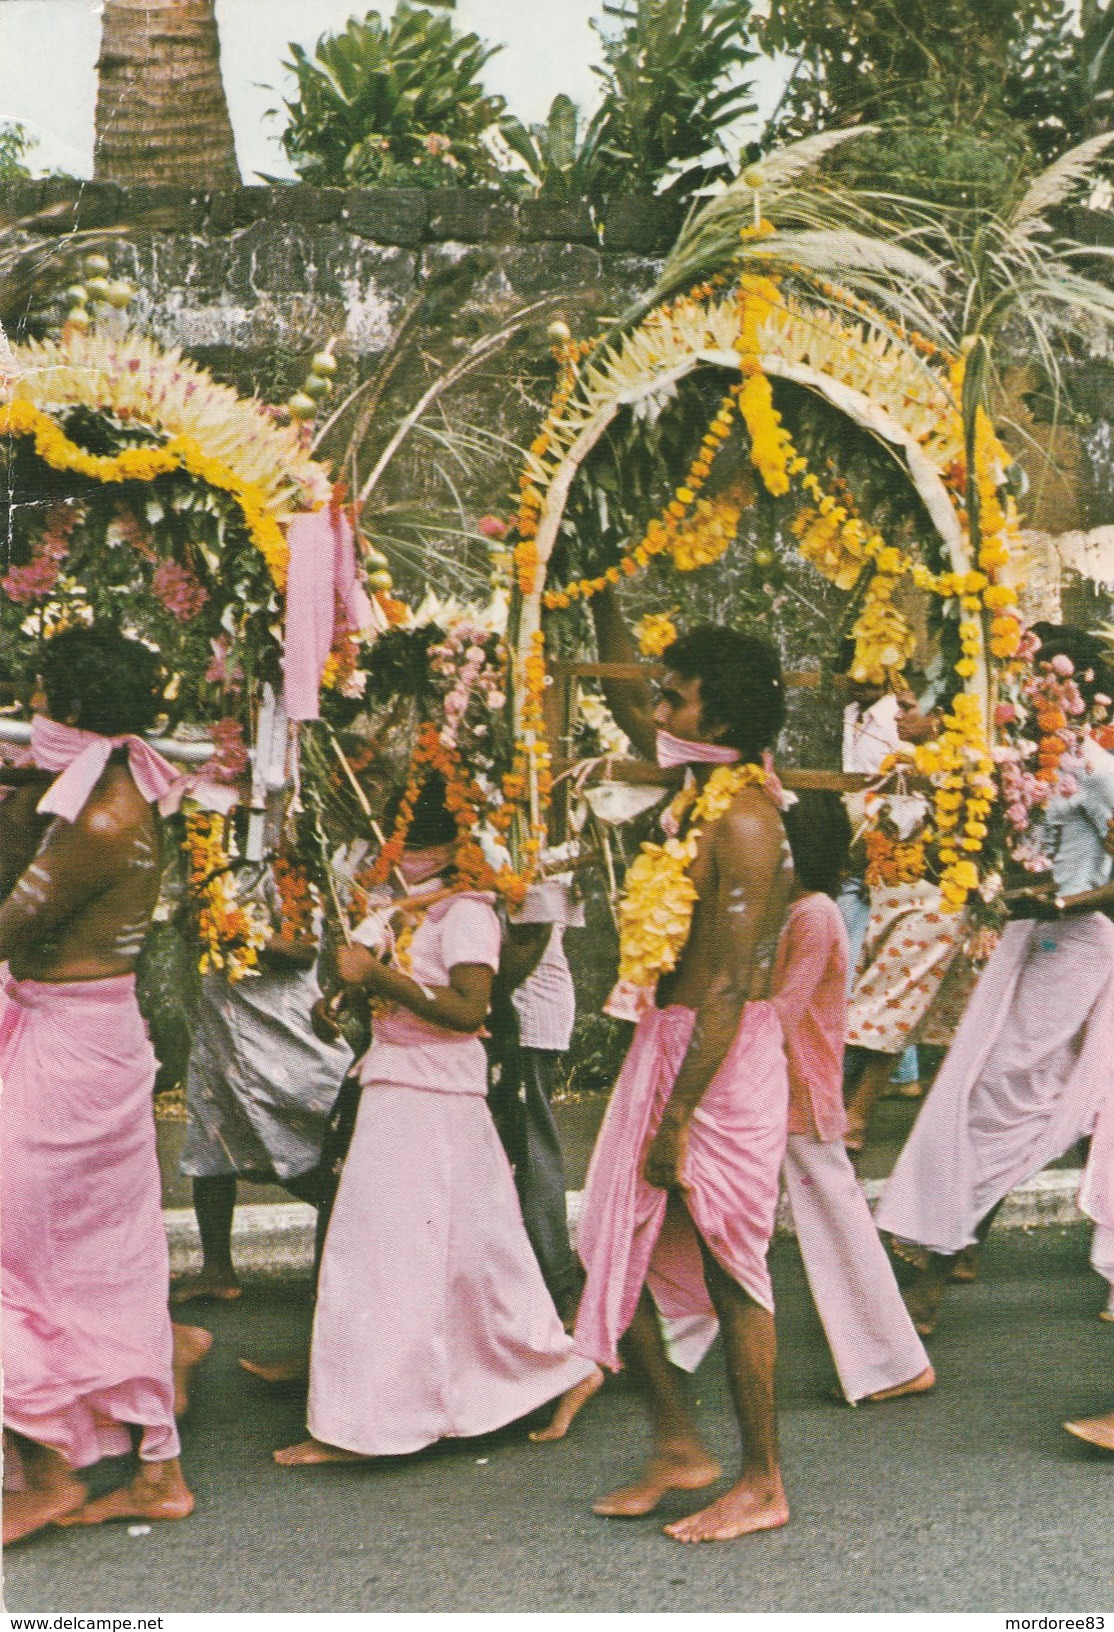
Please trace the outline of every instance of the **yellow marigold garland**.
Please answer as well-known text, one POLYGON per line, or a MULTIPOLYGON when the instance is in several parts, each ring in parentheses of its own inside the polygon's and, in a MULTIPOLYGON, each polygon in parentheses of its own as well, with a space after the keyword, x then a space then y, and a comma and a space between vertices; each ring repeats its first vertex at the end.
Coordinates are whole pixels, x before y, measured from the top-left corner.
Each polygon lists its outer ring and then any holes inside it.
MULTIPOLYGON (((1010 460, 984 410, 977 411, 973 471, 966 472, 960 456, 944 473, 962 526, 970 528, 963 500, 967 483, 974 483, 979 507, 977 561, 967 573, 935 572, 871 530, 807 468, 774 404, 772 386, 761 366, 762 328, 788 306, 776 280, 745 272, 737 284, 738 327, 734 342, 743 379, 730 387, 713 416, 698 453, 661 515, 617 564, 599 575, 544 592, 545 607, 563 609, 644 568, 654 556, 670 551, 680 571, 703 563, 701 545, 685 548, 708 519, 708 501, 696 498, 738 414, 747 427, 752 463, 771 495, 785 495, 797 478, 809 501, 792 523, 802 555, 841 589, 852 589, 866 571, 870 576, 855 627, 854 676, 884 684, 895 681, 914 649, 914 636, 892 600, 899 580, 907 576, 916 589, 958 602, 960 655, 954 668, 964 682, 977 672, 984 633, 991 657, 1007 663, 1017 656, 1022 631, 1014 590, 1000 581, 1018 525, 1014 500, 1002 496, 1002 472, 1010 460)), ((938 865, 946 907, 957 911, 980 880, 974 860, 983 847, 993 790, 986 726, 978 700, 962 694, 945 720, 941 736, 923 752, 921 769, 935 781, 939 821, 920 847, 922 875, 938 865)), ((528 594, 536 587, 540 565, 535 544, 554 430, 575 389, 581 348, 564 352, 561 377, 542 436, 531 449, 535 465, 521 480, 520 544, 516 559, 519 587, 528 594)), ((934 363, 948 368, 952 405, 962 399, 963 364, 914 331, 901 330, 846 291, 829 286, 826 293, 934 363)), ((944 441, 961 446, 956 405, 944 441)), ((904 874, 921 865, 912 848, 900 863, 904 874)), ((669 320, 672 304, 651 315, 654 321, 669 320)), ((707 298, 709 290, 692 290, 692 300, 707 298)), ((765 224, 745 235, 763 235, 765 224)))
POLYGON ((618 909, 620 940, 619 978, 639 986, 649 986, 674 969, 689 934, 698 893, 688 872, 696 857, 704 824, 721 819, 743 787, 767 785, 769 775, 760 765, 716 767, 693 805, 687 792, 677 796, 671 808, 675 816, 691 807, 691 823, 684 837, 669 837, 663 843, 645 842, 627 872, 618 909))
POLYGON ((258 954, 272 934, 267 912, 257 902, 240 902, 232 863, 233 852, 225 843, 225 818, 214 812, 193 809, 186 814, 184 846, 189 864, 188 884, 202 947, 198 968, 202 974, 220 970, 231 984, 258 972, 258 954))
POLYGON ((635 625, 633 631, 638 642, 641 653, 646 657, 655 658, 661 656, 677 639, 677 630, 670 613, 647 613, 635 625))
POLYGON ((193 437, 175 436, 162 446, 128 448, 113 456, 91 454, 69 439, 52 418, 29 402, 20 400, 0 405, 0 436, 33 437, 36 455, 54 470, 72 472, 106 484, 131 481, 148 481, 181 469, 214 488, 229 494, 239 504, 250 539, 264 557, 273 582, 281 591, 285 586, 290 552, 284 534, 268 508, 265 496, 258 485, 244 482, 230 468, 206 454, 193 437))

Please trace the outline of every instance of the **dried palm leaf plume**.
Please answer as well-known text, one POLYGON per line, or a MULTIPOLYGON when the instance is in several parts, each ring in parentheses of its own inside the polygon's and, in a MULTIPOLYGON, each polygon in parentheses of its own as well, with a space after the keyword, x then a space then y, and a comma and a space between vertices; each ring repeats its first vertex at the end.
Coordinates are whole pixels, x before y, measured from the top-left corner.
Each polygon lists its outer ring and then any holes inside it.
POLYGON ((820 182, 814 173, 829 153, 848 142, 876 136, 876 126, 862 126, 812 135, 766 156, 691 211, 653 289, 621 319, 621 328, 639 320, 652 306, 713 275, 745 265, 805 276, 816 298, 851 307, 858 296, 929 332, 938 328, 931 305, 943 292, 944 280, 939 260, 922 249, 923 227, 912 215, 890 207, 882 215, 879 197, 820 182), (760 217, 764 230, 749 234, 760 217))
MULTIPOLYGON (((963 413, 970 460, 977 412, 1007 399, 1003 374, 1011 361, 1022 354, 1040 364, 1054 400, 1053 424, 1063 392, 1063 361, 1073 349, 1108 351, 1114 346, 1114 290, 1090 272, 1097 263, 1114 259, 1114 249, 1083 243, 1061 231, 1051 216, 1073 194, 1093 183, 1095 166, 1114 139, 1112 132, 1075 146, 1037 176, 1014 206, 1003 213, 983 212, 973 226, 958 217, 940 217, 951 288, 959 292, 951 313, 950 345, 964 354, 963 413)), ((1021 424, 1011 427, 1039 453, 1021 424)))
POLYGON ((1076 188, 1089 182, 1094 165, 1114 139, 1114 133, 1107 131, 1068 150, 1037 176, 1018 203, 1009 213, 1009 221, 1017 238, 1028 238, 1048 231, 1047 213, 1067 199, 1076 188))

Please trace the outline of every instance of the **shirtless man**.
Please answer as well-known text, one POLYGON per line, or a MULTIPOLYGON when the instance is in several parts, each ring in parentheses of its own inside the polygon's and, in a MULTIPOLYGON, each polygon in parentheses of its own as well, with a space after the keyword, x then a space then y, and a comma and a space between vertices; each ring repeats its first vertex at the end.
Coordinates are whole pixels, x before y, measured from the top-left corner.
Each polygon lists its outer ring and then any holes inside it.
POLYGON ((111 631, 73 628, 48 643, 43 663, 46 708, 33 722, 32 753, 38 770, 61 775, 28 779, 0 805, 0 866, 14 882, 0 909, 0 1122, 4 1200, 2 1255, 6 1475, 17 1487, 4 1493, 4 1542, 19 1540, 50 1523, 93 1524, 110 1518, 184 1518, 194 1507, 179 1464, 174 1403, 183 1408, 185 1375, 212 1342, 208 1332, 171 1325, 166 1304, 168 1269, 151 1099, 156 1064, 135 999, 135 965, 159 893, 161 831, 153 803, 174 779, 170 766, 132 734, 150 726, 158 705, 158 661, 148 649, 111 631), (130 1425, 142 1429, 139 1470, 126 1487, 90 1503, 73 1470, 131 1449, 130 1425))
MULTIPOLYGON (((737 793, 726 813, 704 826, 690 876, 698 892, 690 933, 674 971, 658 982, 654 1005, 639 1023, 593 1157, 577 1236, 588 1277, 573 1338, 580 1353, 614 1369, 617 1345, 648 1396, 654 1446, 642 1477, 593 1504, 605 1516, 632 1517, 652 1512, 670 1490, 701 1490, 720 1478, 720 1469, 698 1434, 676 1371, 669 1361, 657 1314, 716 1313, 722 1330, 732 1397, 743 1441, 742 1471, 731 1488, 708 1506, 665 1529, 682 1542, 723 1540, 785 1524, 789 1515, 779 1468, 774 1397, 775 1332, 766 1259, 787 1135, 788 1088, 780 1028, 768 1001, 773 952, 783 923, 792 879, 778 807, 763 787, 751 785, 737 793)), ((688 764, 702 787, 719 763, 756 762, 777 737, 784 719, 784 694, 776 656, 766 644, 723 628, 697 630, 663 654, 666 671, 656 706, 646 682, 613 681, 606 690, 615 718, 639 751, 665 765, 688 764)), ((635 661, 615 595, 593 602, 602 660, 635 661)))

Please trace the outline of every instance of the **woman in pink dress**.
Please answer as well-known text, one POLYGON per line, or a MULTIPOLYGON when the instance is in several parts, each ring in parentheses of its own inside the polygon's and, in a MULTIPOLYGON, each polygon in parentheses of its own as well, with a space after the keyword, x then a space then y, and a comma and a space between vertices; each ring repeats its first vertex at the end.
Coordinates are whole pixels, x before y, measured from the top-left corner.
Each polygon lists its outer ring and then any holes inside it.
POLYGON ((410 887, 422 886, 434 899, 419 919, 409 950, 409 971, 356 945, 340 951, 337 968, 344 982, 384 1002, 373 1022, 373 1042, 360 1067, 362 1101, 324 1247, 311 1349, 307 1440, 274 1453, 280 1465, 295 1466, 412 1453, 440 1439, 486 1434, 535 1410, 592 1373, 592 1364, 576 1355, 546 1288, 525 1231, 512 1174, 486 1104, 486 1055, 479 1036, 488 1011, 502 934, 491 895, 467 890, 445 894, 452 881, 455 825, 444 807, 444 787, 432 777, 416 804, 403 866, 410 887))

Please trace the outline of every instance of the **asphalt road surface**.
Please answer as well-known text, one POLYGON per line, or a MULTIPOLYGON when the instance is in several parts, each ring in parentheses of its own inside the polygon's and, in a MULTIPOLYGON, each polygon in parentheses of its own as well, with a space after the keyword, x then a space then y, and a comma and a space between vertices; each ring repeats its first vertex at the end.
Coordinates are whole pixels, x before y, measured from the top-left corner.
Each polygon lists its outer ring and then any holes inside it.
MULTIPOLYGON (((217 1336, 184 1427, 184 1463, 199 1504, 192 1518, 133 1536, 126 1525, 46 1534, 8 1553, 4 1597, 9 1612, 336 1611, 850 1611, 895 1610, 1083 1613, 1114 1610, 1114 1460, 1063 1433, 1060 1419, 1114 1408, 1114 1327, 1097 1321, 1103 1287, 1086 1265, 1087 1234, 1080 1229, 992 1235, 980 1282, 955 1289, 931 1346, 940 1381, 933 1395, 851 1410, 829 1399, 833 1376, 793 1242, 778 1241, 772 1260, 779 1303, 779 1397, 785 1475, 793 1516, 787 1529, 730 1543, 683 1548, 661 1534, 660 1524, 698 1505, 691 1496, 671 1498, 657 1516, 635 1522, 593 1516, 588 1499, 627 1478, 639 1464, 644 1432, 638 1399, 623 1379, 610 1381, 561 1445, 534 1447, 521 1429, 357 1468, 278 1469, 269 1453, 303 1434, 303 1405, 297 1394, 271 1395, 236 1366, 237 1353, 276 1358, 305 1338, 310 1314, 307 1287, 249 1289, 240 1304, 193 1306, 217 1336)), ((707 1438, 727 1460, 735 1439, 718 1345, 694 1380, 707 1438)), ((120 1482, 126 1463, 96 1469, 95 1489, 120 1482)))

